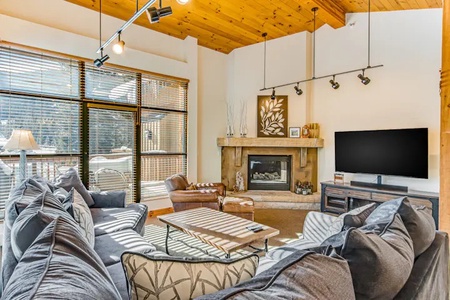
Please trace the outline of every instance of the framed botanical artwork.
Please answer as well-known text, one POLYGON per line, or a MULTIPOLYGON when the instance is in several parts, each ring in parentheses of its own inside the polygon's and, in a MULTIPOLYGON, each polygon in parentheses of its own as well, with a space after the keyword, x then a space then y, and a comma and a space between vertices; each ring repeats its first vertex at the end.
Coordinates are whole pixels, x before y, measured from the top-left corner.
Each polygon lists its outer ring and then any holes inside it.
POLYGON ((257 137, 287 137, 288 135, 287 129, 288 119, 288 96, 277 96, 272 101, 271 96, 258 96, 257 107, 257 123, 258 121, 257 130, 257 137))
POLYGON ((289 127, 289 137, 294 138, 298 138, 300 137, 300 133, 301 129, 300 127, 289 127))

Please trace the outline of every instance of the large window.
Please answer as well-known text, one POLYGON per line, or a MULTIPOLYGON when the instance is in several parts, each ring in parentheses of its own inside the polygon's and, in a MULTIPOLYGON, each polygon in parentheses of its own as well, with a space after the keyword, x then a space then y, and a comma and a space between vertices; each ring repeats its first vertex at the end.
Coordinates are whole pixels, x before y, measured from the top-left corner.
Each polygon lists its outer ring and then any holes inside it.
POLYGON ((126 190, 128 201, 153 200, 168 196, 162 181, 174 173, 186 173, 187 159, 186 141, 187 137, 187 81, 107 66, 98 69, 89 62, 20 50, 0 45, 0 218, 11 187, 18 183, 19 156, 17 151, 9 151, 3 148, 13 129, 30 129, 41 149, 27 152, 27 172, 29 176, 36 174, 51 179, 73 166, 78 169, 83 181, 92 190, 126 190))

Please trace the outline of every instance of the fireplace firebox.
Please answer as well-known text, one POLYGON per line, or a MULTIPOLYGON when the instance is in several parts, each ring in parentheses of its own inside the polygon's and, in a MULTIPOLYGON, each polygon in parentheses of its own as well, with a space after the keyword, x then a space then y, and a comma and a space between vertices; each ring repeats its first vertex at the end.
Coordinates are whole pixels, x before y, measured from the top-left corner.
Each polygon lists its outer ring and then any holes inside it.
POLYGON ((249 155, 248 158, 248 190, 290 190, 291 172, 291 156, 279 155, 249 155))

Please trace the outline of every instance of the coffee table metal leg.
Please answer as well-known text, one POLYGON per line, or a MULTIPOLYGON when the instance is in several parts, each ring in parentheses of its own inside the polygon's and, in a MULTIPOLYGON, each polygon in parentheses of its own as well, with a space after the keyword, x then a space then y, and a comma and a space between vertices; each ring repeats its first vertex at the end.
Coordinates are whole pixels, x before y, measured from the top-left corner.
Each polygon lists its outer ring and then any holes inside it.
POLYGON ((170 225, 166 225, 166 228, 167 232, 166 230, 165 246, 166 254, 170 255, 169 253, 168 246, 168 242, 170 230, 170 225))
POLYGON ((266 254, 268 251, 268 239, 265 239, 264 244, 264 250, 266 254))

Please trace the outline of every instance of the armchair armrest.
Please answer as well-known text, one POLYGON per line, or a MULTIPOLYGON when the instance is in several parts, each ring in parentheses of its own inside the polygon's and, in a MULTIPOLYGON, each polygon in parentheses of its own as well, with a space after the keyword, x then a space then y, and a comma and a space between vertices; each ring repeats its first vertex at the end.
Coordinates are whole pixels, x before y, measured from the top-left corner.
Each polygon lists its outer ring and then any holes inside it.
POLYGON ((197 190, 217 190, 219 196, 225 197, 226 195, 226 186, 222 183, 198 183, 194 186, 196 186, 197 190))
POLYGON ((318 243, 322 243, 328 237, 327 233, 328 229, 333 222, 337 217, 332 216, 319 212, 311 211, 306 216, 303 228, 303 237, 308 240, 313 241, 318 243))
POLYGON ((89 191, 90 194, 94 201, 94 205, 89 208, 124 208, 126 203, 125 199, 126 197, 126 192, 124 191, 103 191, 99 192, 93 191, 89 191))
POLYGON ((169 193, 169 197, 172 202, 214 202, 218 201, 219 195, 217 191, 215 190, 176 190, 169 193))

